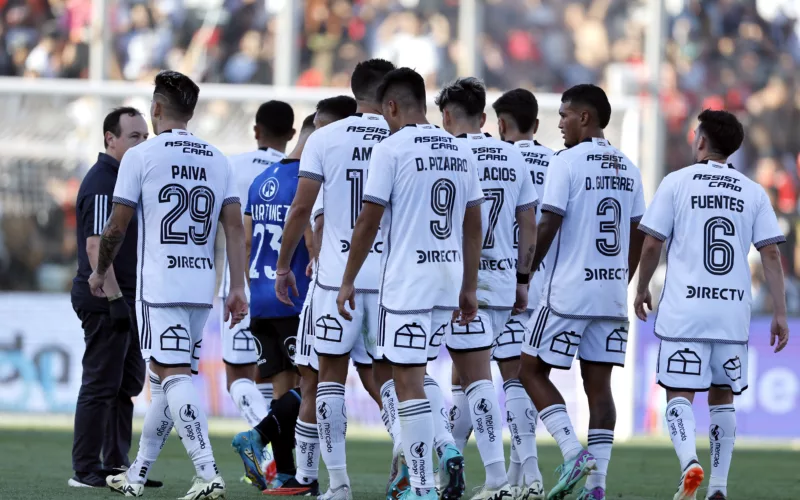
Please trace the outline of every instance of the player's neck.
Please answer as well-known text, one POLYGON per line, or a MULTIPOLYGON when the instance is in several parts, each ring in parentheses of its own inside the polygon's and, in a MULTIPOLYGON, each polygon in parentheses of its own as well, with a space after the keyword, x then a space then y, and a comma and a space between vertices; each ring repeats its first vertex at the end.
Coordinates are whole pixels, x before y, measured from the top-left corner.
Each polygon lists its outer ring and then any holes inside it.
POLYGON ((505 134, 505 139, 507 142, 516 143, 522 141, 529 141, 533 142, 534 138, 532 134, 512 133, 505 134))
POLYGON ((300 138, 292 151, 287 155, 287 159, 299 160, 302 154, 307 140, 307 136, 305 136, 300 138))
POLYGON ((356 112, 359 113, 374 114, 381 115, 382 111, 379 104, 373 102, 365 101, 357 101, 357 107, 356 112))
POLYGON ((170 130, 187 130, 188 122, 175 120, 163 119, 159 124, 159 134, 165 131, 170 130))
POLYGON ((479 125, 475 124, 465 123, 455 123, 451 128, 450 133, 454 136, 458 137, 464 134, 481 134, 482 132, 479 125))
POLYGON ((597 138, 600 139, 605 139, 604 134, 602 129, 598 128, 593 128, 589 129, 586 129, 582 135, 580 141, 581 142, 591 139, 597 138))
POLYGON ((419 110, 409 110, 404 116, 405 119, 402 121, 406 124, 411 125, 420 125, 429 124, 425 113, 419 110))
POLYGON ((701 162, 712 161, 723 164, 727 164, 728 158, 719 154, 711 153, 700 153, 696 161, 699 163, 701 162))
POLYGON ((287 141, 281 141, 268 139, 256 141, 259 149, 272 149, 283 153, 286 151, 287 141))

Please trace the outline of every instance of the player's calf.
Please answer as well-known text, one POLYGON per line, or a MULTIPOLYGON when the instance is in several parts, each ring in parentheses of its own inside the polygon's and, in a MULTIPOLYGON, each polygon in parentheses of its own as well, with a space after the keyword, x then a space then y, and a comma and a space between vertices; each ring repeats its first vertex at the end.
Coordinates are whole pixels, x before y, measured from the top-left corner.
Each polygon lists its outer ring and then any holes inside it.
POLYGON ((711 475, 709 483, 709 498, 714 498, 713 495, 718 495, 724 499, 727 494, 727 479, 731 464, 736 432, 736 417, 732 391, 726 388, 712 387, 709 392, 710 425, 709 430, 711 475))

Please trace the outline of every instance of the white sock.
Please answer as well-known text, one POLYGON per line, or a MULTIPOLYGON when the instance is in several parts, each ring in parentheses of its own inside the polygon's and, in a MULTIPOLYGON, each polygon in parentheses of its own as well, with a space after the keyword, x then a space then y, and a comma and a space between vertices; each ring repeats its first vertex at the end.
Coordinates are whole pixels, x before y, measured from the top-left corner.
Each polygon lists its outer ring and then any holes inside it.
POLYGON ((206 481, 213 479, 219 472, 213 456, 212 447, 208 435, 208 421, 205 412, 201 407, 199 395, 193 385, 190 375, 172 375, 164 379, 162 384, 168 401, 170 411, 177 431, 185 448, 195 467, 197 476, 206 481))
POLYGON ((502 437, 502 420, 498 397, 491 380, 482 380, 473 383, 465 390, 469 405, 476 442, 486 470, 486 487, 495 488, 505 485, 508 481, 505 466, 505 461, 502 437))
POLYGON ((565 461, 573 459, 581 452, 582 447, 577 438, 564 404, 556 404, 548 407, 540 411, 539 415, 548 431, 558 443, 565 461))
POLYGON ((255 385, 260 392, 266 404, 267 411, 271 410, 271 405, 273 398, 273 383, 259 383, 255 385))
POLYGON ((345 405, 345 385, 333 382, 319 382, 316 396, 317 412, 317 424, 321 453, 330 477, 330 488, 335 489, 341 486, 350 484, 346 468, 346 437, 347 421, 345 405))
POLYGON ((711 422, 709 430, 711 462, 711 476, 708 490, 710 495, 719 490, 727 496, 727 479, 731 463, 735 440, 736 422, 735 406, 732 404, 710 406, 710 412, 711 422))
POLYGON ((512 438, 509 467, 507 473, 508 481, 511 486, 521 486, 523 483, 523 474, 522 465, 519 460, 518 453, 512 436, 512 438))
POLYGON ((681 470, 685 470, 691 461, 697 460, 696 445, 696 426, 691 403, 686 398, 678 397, 669 401, 665 413, 666 422, 669 433, 681 465, 681 470))
POLYGON ((434 446, 439 459, 443 456, 444 450, 447 445, 456 445, 450 431, 449 413, 445 411, 443 395, 440 388, 434 379, 426 374, 424 381, 424 388, 426 397, 430 403, 434 427, 434 446))
POLYGON ((400 432, 400 425, 397 413, 398 401, 395 389, 395 385, 393 380, 389 380, 381 386, 382 414, 386 415, 385 425, 392 439, 394 451, 398 451, 401 445, 400 432))
POLYGON ((295 438, 296 442, 295 449, 295 454, 297 466, 296 480, 302 484, 309 484, 318 478, 320 454, 320 444, 318 432, 316 425, 306 423, 298 419, 296 425, 295 438))
POLYGON ((254 382, 249 379, 241 378, 236 380, 231 384, 229 392, 242 417, 247 421, 250 427, 254 427, 264 419, 268 414, 268 407, 265 403, 264 398, 254 382))
POLYGON ((423 496, 435 487, 435 478, 433 472, 433 459, 432 452, 434 440, 434 425, 429 401, 422 399, 417 399, 399 402, 398 413, 400 423, 402 444, 409 471, 411 487, 416 489, 417 496, 423 496))
POLYGON ((452 385, 453 406, 449 413, 451 428, 451 433, 457 447, 462 454, 472 430, 472 423, 466 395, 460 386, 452 385))
POLYGON ((506 395, 506 405, 508 426, 512 435, 512 441, 525 476, 525 484, 530 484, 535 480, 543 480, 538 465, 538 452, 536 444, 536 429, 538 413, 535 409, 528 395, 518 379, 510 379, 503 384, 506 395))
POLYGON ((600 487, 606 490, 606 479, 613 443, 614 432, 612 430, 598 429, 589 429, 588 434, 588 451, 595 457, 597 464, 597 469, 588 476, 586 483, 586 488, 591 491, 593 488, 600 487))
POLYGON ((136 458, 127 471, 127 477, 130 482, 141 484, 145 484, 149 472, 160 453, 169 436, 174 424, 160 380, 155 374, 148 369, 150 381, 151 402, 146 412, 136 458))

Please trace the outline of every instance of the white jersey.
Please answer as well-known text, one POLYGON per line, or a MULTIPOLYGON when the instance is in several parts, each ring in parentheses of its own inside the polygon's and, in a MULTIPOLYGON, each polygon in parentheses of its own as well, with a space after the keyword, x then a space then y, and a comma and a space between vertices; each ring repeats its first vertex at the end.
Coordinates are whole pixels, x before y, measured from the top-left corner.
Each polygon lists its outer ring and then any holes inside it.
MULTIPOLYGON (((330 124, 312 133, 307 142, 301 158, 299 176, 321 181, 325 212, 325 225, 319 259, 317 282, 323 290, 339 290, 349 253, 352 231, 361 209, 364 186, 368 178, 367 170, 374 146, 389 135, 389 128, 381 115, 359 113, 330 124)), ((355 283, 357 292, 378 293, 380 254, 383 250, 383 241, 377 239, 355 283)))
POLYGON ((549 211, 563 216, 562 225, 548 253, 553 253, 553 266, 547 271, 541 301, 557 316, 578 319, 627 319, 628 256, 631 223, 640 221, 645 209, 640 170, 623 154, 604 139, 592 138, 554 154, 551 159, 542 202, 542 211, 549 211))
MULTIPOLYGON (((550 159, 554 153, 551 149, 533 140, 523 140, 513 143, 519 149, 529 169, 530 175, 537 192, 541 196, 543 192, 550 159)), ((548 252, 541 264, 533 273, 529 290, 528 309, 532 311, 538 306, 545 281, 546 270, 552 267, 554 252, 548 252)), ((515 225, 515 241, 518 241, 518 227, 515 225)), ((537 224, 541 218, 541 211, 537 211, 537 224)))
MULTIPOLYGON (((254 179, 260 174, 269 166, 285 158, 285 154, 271 148, 259 148, 257 150, 237 155, 229 156, 229 160, 231 164, 234 178, 236 183, 238 193, 243 197, 242 210, 243 215, 246 208, 246 196, 254 179)), ((230 286, 229 265, 227 257, 227 252, 224 255, 224 267, 219 292, 219 297, 225 297, 229 294, 230 286)), ((245 280, 245 287, 249 297, 249 291, 245 280)))
MULTIPOLYGON (((365 188, 364 201, 385 206, 380 228, 387 248, 382 257, 380 305, 392 313, 417 313, 439 309, 456 309, 463 276, 463 222, 466 208, 483 203, 484 199, 471 152, 465 145, 434 125, 406 125, 377 146, 373 151, 371 172, 365 188)), ((330 212, 326 209, 326 232, 330 212)))
POLYGON ((217 148, 185 131, 176 129, 163 132, 154 138, 129 150, 122 159, 114 192, 114 203, 137 207, 139 224, 137 299, 153 307, 193 306, 212 307, 216 277, 214 269, 215 240, 221 208, 226 204, 241 203, 229 161, 217 148))
POLYGON ((518 227, 516 223, 516 213, 537 207, 540 200, 528 174, 528 168, 520 152, 510 144, 482 133, 460 135, 458 139, 471 149, 486 203, 482 205, 482 222, 483 238, 478 280, 477 298, 481 308, 511 310, 515 301, 518 248, 518 227))
POLYGON ((757 248, 786 241, 766 193, 761 186, 727 165, 709 161, 684 168, 665 177, 639 226, 642 231, 660 240, 667 240, 667 271, 655 323, 655 333, 660 339, 732 343, 747 343, 749 334, 751 303, 751 277, 747 256, 752 243, 757 248))

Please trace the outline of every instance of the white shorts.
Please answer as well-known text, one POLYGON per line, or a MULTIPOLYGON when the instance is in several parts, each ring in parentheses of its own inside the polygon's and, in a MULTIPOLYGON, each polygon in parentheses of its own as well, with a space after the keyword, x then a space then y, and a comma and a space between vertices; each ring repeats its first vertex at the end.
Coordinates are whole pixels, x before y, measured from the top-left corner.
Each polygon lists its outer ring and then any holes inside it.
POLYGON ((495 340, 492 352, 492 356, 495 361, 508 361, 520 358, 523 339, 527 331, 527 324, 531 315, 531 311, 526 311, 518 315, 511 316, 506 323, 502 332, 495 340))
POLYGON ((155 308, 137 300, 136 311, 140 334, 140 345, 143 358, 147 361, 151 360, 162 366, 171 367, 187 367, 191 369, 192 373, 197 374, 205 324, 211 309, 196 307, 175 307, 155 308))
POLYGON ((314 283, 308 292, 300 314, 300 322, 297 335, 297 345, 294 362, 296 366, 304 366, 318 372, 319 368, 318 358, 314 348, 314 337, 312 300, 314 289, 314 283))
POLYGON ((445 344, 450 351, 459 352, 465 352, 489 349, 494 344, 495 338, 502 333, 505 325, 511 315, 511 310, 479 309, 475 319, 465 327, 452 323, 445 336, 445 344))
POLYGON ((313 313, 312 317, 315 332, 314 349, 317 355, 334 357, 351 354, 361 341, 368 356, 374 357, 378 327, 378 293, 355 293, 356 309, 351 312, 352 320, 348 321, 339 316, 336 301, 339 292, 335 290, 326 290, 317 285, 314 290, 313 301, 313 313))
POLYGON ((578 319, 570 319, 557 316, 545 305, 540 305, 533 313, 527 324, 527 330, 521 351, 531 356, 538 357, 555 368, 569 369, 576 354, 580 360, 595 363, 624 366, 629 327, 628 320, 578 319))
MULTIPOLYGON (((224 312, 220 312, 220 328, 222 344, 222 358, 224 362, 229 365, 242 365, 255 364, 258 359, 258 352, 261 348, 257 344, 259 341, 252 336, 250 328, 250 316, 249 314, 238 324, 232 329, 228 327, 230 320, 227 324, 224 320, 224 312)), ((224 305, 225 298, 222 299, 224 305)))
POLYGON ((707 391, 711 386, 728 388, 735 394, 740 394, 748 387, 748 344, 736 344, 672 341, 663 340, 660 345, 657 369, 657 382, 666 389, 676 391, 699 392, 707 391))
POLYGON ((379 318, 379 325, 377 355, 395 365, 414 366, 426 366, 429 359, 429 350, 434 349, 438 353, 446 326, 450 323, 453 311, 436 309, 426 312, 403 314, 392 313, 381 307, 379 318), (435 347, 431 345, 438 337, 438 343, 435 347))

